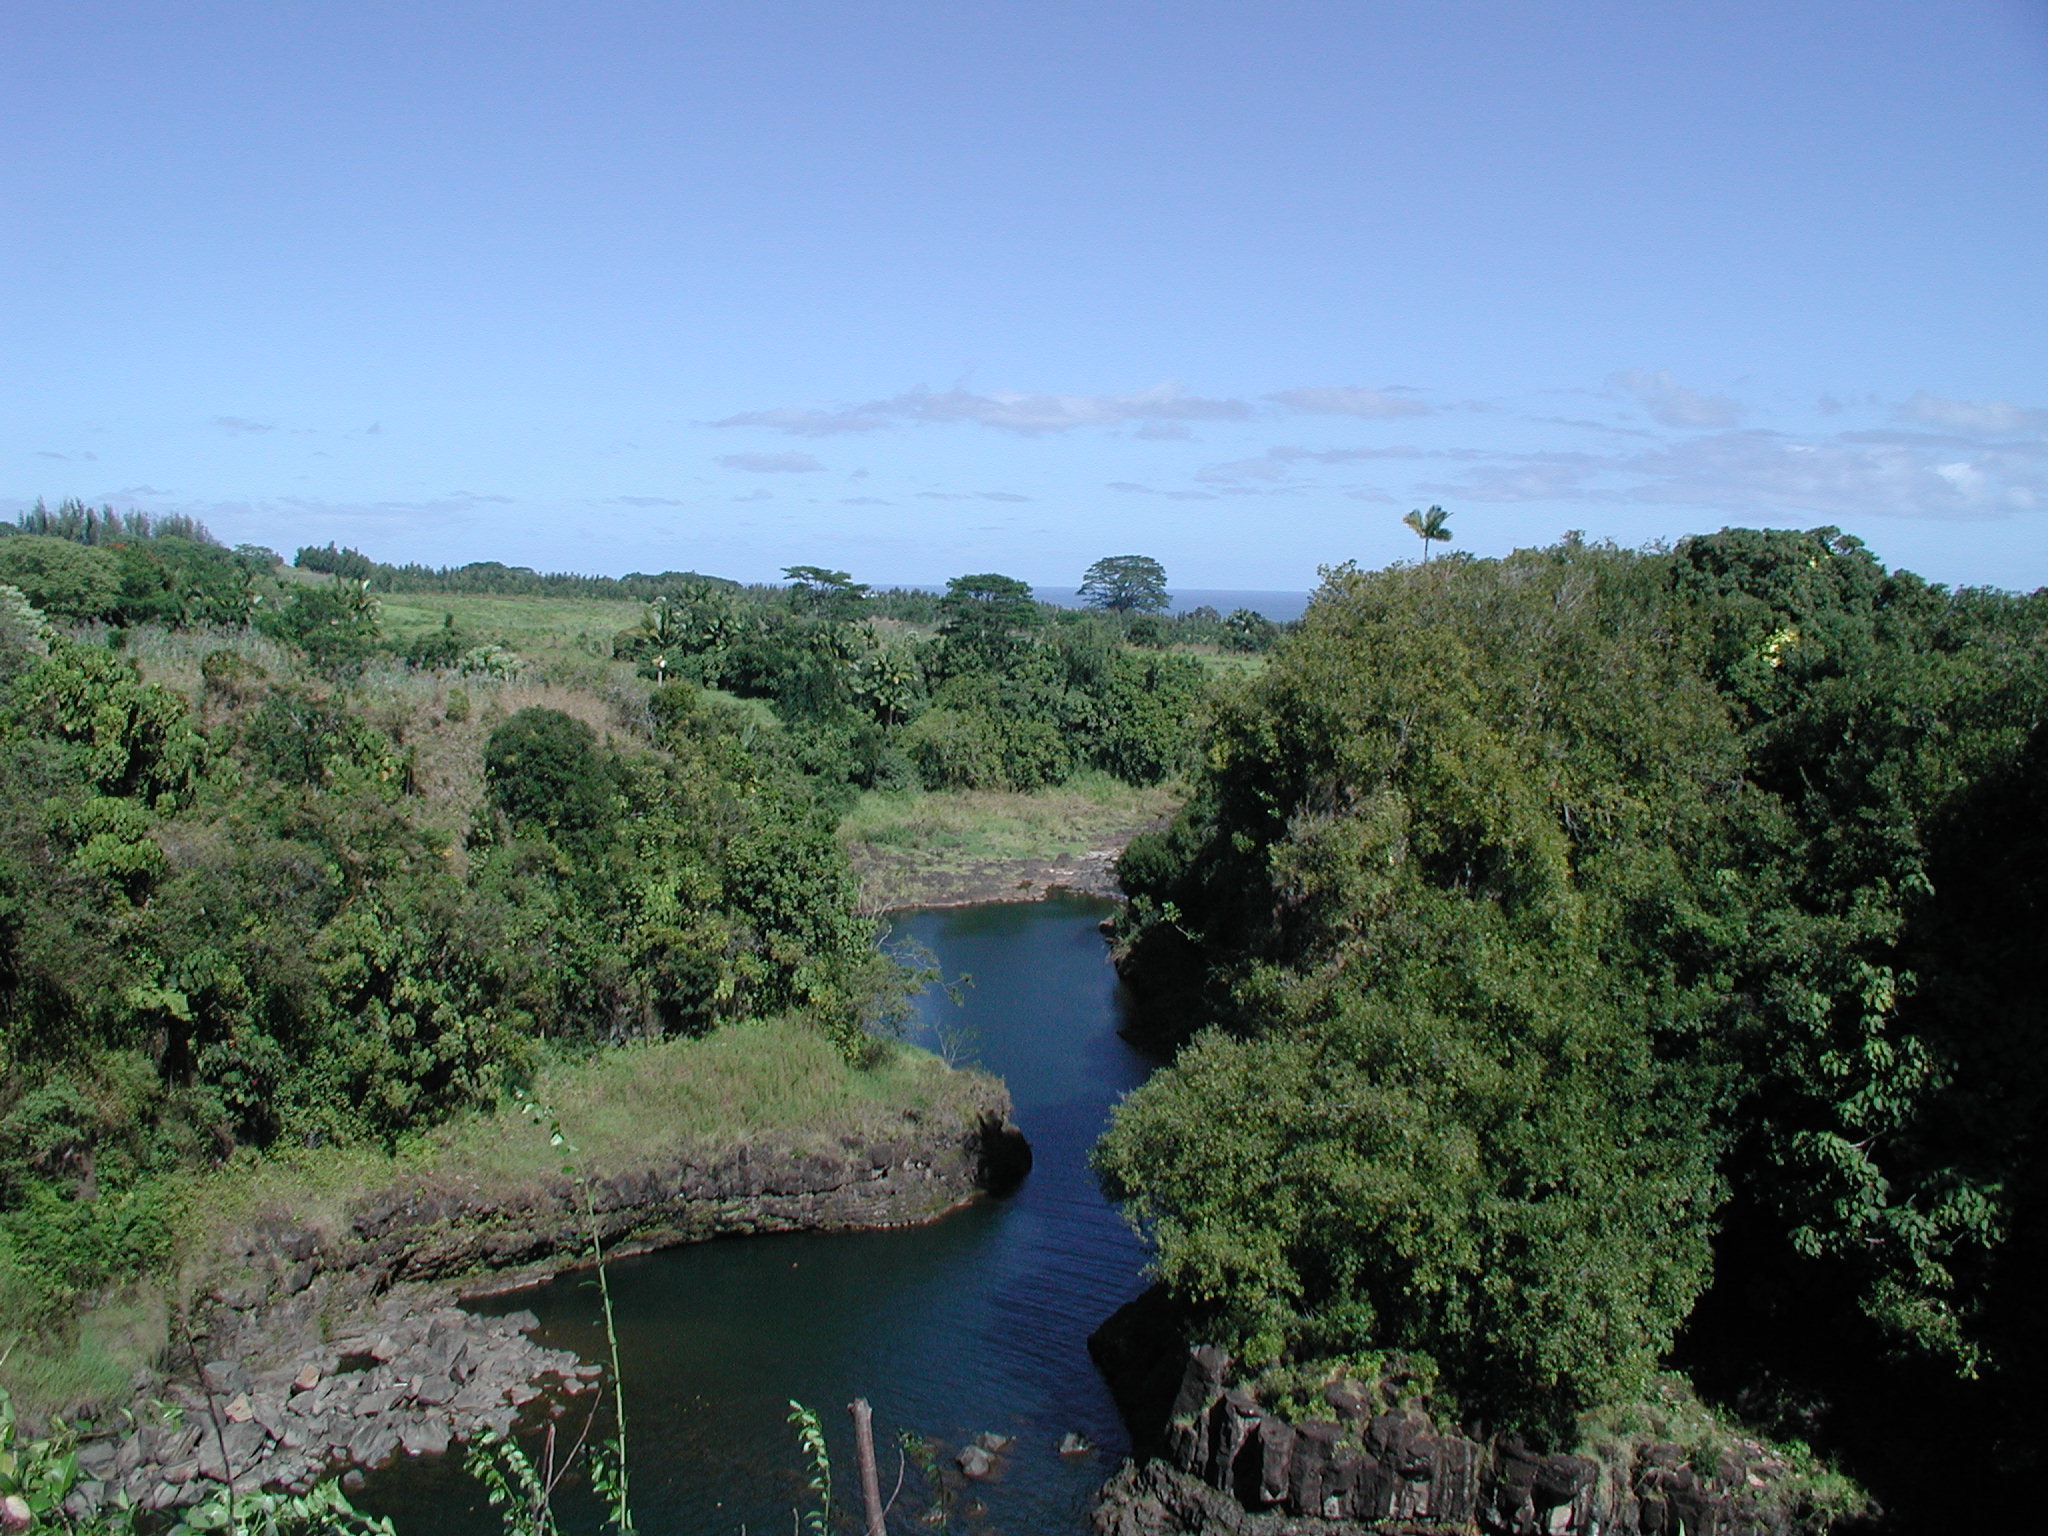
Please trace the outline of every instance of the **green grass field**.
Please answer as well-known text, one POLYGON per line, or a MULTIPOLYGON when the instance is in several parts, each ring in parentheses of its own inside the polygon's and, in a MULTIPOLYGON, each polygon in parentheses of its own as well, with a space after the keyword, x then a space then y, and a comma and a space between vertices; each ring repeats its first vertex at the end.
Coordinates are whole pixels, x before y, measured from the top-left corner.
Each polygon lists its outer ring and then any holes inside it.
POLYGON ((959 791, 939 792, 870 791, 861 796, 838 829, 861 879, 863 906, 872 911, 973 899, 1010 899, 1026 885, 1040 886, 1054 877, 1044 866, 1068 864, 1088 853, 1120 848, 1133 832, 1167 821, 1185 798, 1185 786, 1174 784, 1137 788, 1100 773, 1085 773, 1060 786, 1036 792, 959 791))
POLYGON ((864 793, 841 823, 840 834, 847 842, 882 850, 916 852, 938 860, 1057 859, 1071 857, 1100 846, 1104 840, 1169 817, 1185 797, 1185 787, 1175 784, 1138 788, 1096 771, 1049 789, 1029 793, 990 791, 871 791, 864 793))
POLYGON ((1260 676, 1270 663, 1268 655, 1190 646, 1179 648, 1184 654, 1192 655, 1205 669, 1212 679, 1248 680, 1260 676))
POLYGON ((520 595, 400 593, 380 595, 382 623, 387 633, 400 640, 441 626, 450 613, 459 628, 523 652, 603 644, 602 654, 609 655, 609 642, 618 631, 637 625, 646 610, 643 603, 627 600, 520 595))

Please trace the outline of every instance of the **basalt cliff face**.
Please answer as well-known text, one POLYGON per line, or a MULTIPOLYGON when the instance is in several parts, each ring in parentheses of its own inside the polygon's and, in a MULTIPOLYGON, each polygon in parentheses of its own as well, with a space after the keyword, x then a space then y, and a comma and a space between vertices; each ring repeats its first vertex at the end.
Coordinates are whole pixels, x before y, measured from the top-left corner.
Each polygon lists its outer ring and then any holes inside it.
POLYGON ((305 1487, 329 1472, 380 1466, 401 1454, 437 1453, 483 1429, 508 1430, 522 1411, 545 1411, 594 1386, 598 1368, 530 1339, 534 1315, 480 1316, 454 1304, 458 1298, 516 1289, 589 1262, 594 1235, 613 1256, 734 1234, 904 1226, 931 1220, 984 1193, 1005 1193, 1029 1170, 1030 1149, 1009 1119, 1008 1097, 993 1084, 969 1119, 909 1120, 890 1137, 823 1150, 766 1144, 701 1155, 683 1151, 649 1166, 491 1190, 454 1179, 421 1178, 358 1198, 333 1229, 273 1212, 244 1230, 192 1320, 190 1358, 201 1365, 137 1387, 180 1407, 168 1421, 84 1442, 72 1514, 83 1515, 121 1497, 148 1511, 186 1508, 231 1482, 240 1490, 305 1487))
POLYGON ((1760 1442, 1732 1439, 1710 1457, 1647 1437, 1610 1447, 1597 1456, 1535 1452, 1516 1437, 1474 1437, 1440 1424, 1415 1405, 1390 1405, 1362 1385, 1338 1378, 1323 1389, 1320 1413, 1283 1413, 1232 1382, 1229 1356, 1214 1348, 1180 1349, 1178 1383, 1163 1406, 1157 1306, 1111 1322, 1090 1342, 1128 1414, 1141 1460, 1127 1464, 1104 1488, 1093 1514, 1095 1536, 1359 1536, 1365 1532, 1433 1536, 1815 1536, 1827 1523, 1805 1506, 1792 1469, 1760 1442))

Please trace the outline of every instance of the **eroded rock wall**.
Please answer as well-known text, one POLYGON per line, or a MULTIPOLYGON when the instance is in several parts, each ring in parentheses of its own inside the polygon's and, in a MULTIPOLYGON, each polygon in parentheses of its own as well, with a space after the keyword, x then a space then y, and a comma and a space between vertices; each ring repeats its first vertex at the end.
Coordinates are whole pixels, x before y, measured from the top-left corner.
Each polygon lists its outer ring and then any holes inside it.
POLYGON ((1709 1467, 1696 1467, 1678 1445, 1634 1444, 1614 1459, 1534 1452, 1514 1437, 1478 1440, 1438 1425, 1416 1407, 1380 1409, 1370 1394, 1341 1379, 1324 1390, 1325 1417, 1282 1417, 1230 1382, 1230 1360, 1220 1350, 1191 1350, 1154 1459, 1127 1467, 1106 1486, 1093 1516, 1097 1536, 1307 1536, 1334 1532, 1483 1533, 1504 1536, 1806 1536, 1822 1527, 1805 1520, 1781 1483, 1788 1469, 1760 1446, 1726 1451, 1709 1467))

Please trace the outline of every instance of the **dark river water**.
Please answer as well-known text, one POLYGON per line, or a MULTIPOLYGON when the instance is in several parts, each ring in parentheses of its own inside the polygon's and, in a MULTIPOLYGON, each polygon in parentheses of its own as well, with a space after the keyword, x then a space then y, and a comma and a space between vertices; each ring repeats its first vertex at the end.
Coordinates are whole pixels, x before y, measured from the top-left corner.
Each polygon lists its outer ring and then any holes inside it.
MULTIPOLYGON (((859 1395, 873 1403, 885 1498, 896 1479, 900 1430, 942 1442, 946 1458, 981 1430, 1017 1437, 997 1477, 964 1492, 955 1528, 1006 1536, 1080 1531, 1089 1499, 1126 1450, 1121 1421, 1085 1350, 1086 1334, 1141 1288, 1142 1248, 1097 1191, 1085 1158, 1113 1102, 1147 1075, 1152 1063, 1117 1036, 1121 996, 1096 927, 1108 903, 1061 899, 902 914, 895 930, 931 950, 948 978, 970 977, 957 1004, 935 990, 922 998, 914 1039, 933 1045, 943 1028, 958 1051, 1005 1078, 1036 1163, 1015 1195, 973 1205, 927 1227, 889 1232, 781 1235, 709 1242, 619 1262, 610 1271, 623 1345, 636 1522, 644 1535, 790 1532, 805 1475, 787 1415, 790 1398, 812 1406, 826 1423, 842 1507, 858 1505, 846 1404, 859 1395), (1098 1447, 1089 1458, 1059 1458, 1054 1446, 1071 1431, 1098 1447)), ((374 1479, 364 1501, 396 1517, 402 1536, 469 1536, 499 1529, 474 1483, 444 1458, 401 1466, 374 1479)), ((589 1280, 573 1276, 496 1304, 537 1312, 544 1341, 600 1359, 604 1350, 596 1294, 589 1280)), ((568 1486, 557 1503, 568 1531, 596 1531, 601 1521, 583 1488, 568 1486)))

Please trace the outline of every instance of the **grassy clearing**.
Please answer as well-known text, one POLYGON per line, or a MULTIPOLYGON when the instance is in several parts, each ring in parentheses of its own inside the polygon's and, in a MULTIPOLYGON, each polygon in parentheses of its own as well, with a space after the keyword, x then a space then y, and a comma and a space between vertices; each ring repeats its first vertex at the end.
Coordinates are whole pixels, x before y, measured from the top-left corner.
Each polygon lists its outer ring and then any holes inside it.
POLYGON ((1139 788, 1100 773, 1087 773, 1054 788, 1028 793, 992 791, 870 791, 863 794, 842 822, 839 833, 848 843, 887 852, 913 852, 937 861, 1057 860, 1075 857, 1172 815, 1185 797, 1185 786, 1174 784, 1139 788))
MULTIPOLYGON (((635 1169, 678 1154, 717 1155, 745 1146, 832 1150, 845 1138, 883 1138, 908 1118, 966 1118, 990 1089, 989 1078, 951 1069, 927 1052, 899 1044, 874 1068, 853 1069, 820 1034, 797 1019, 734 1024, 702 1039, 636 1043, 544 1070, 532 1087, 534 1098, 556 1116, 593 1174, 635 1169)), ((459 1182, 487 1192, 511 1189, 559 1174, 562 1157, 542 1128, 513 1106, 464 1116, 390 1151, 333 1148, 276 1152, 192 1182, 185 1197, 183 1256, 197 1260, 221 1250, 221 1233, 268 1209, 289 1209, 298 1220, 338 1231, 350 1199, 409 1178, 459 1182)))
MULTIPOLYGON (((1819 1516, 1822 1527, 1872 1514, 1872 1497, 1850 1478, 1825 1463, 1804 1443, 1755 1436, 1701 1401, 1685 1377, 1671 1373, 1655 1377, 1641 1400, 1599 1407, 1581 1419, 1578 1452, 1598 1460, 1612 1479, 1619 1470, 1635 1467, 1642 1450, 1655 1444, 1678 1445, 1692 1467, 1711 1473, 1730 1453, 1740 1462, 1772 1466, 1776 1477, 1761 1493, 1768 1505, 1785 1518, 1819 1516)), ((1609 1493, 1616 1503, 1627 1490, 1617 1484, 1609 1493)))
POLYGON ((462 630, 497 639, 514 650, 529 651, 593 647, 608 657, 610 640, 619 631, 637 625, 645 611, 645 604, 631 600, 543 596, 448 593, 379 593, 382 623, 387 633, 400 640, 441 626, 450 613, 462 630))
POLYGON ((1202 665, 1211 678, 1248 681, 1261 675, 1269 666, 1269 656, 1265 654, 1228 651, 1216 647, 1200 646, 1186 646, 1177 648, 1183 654, 1191 656, 1202 665))
POLYGON ((1016 899, 1058 885, 1087 890, 1106 877, 1110 859, 1135 832, 1168 820, 1185 797, 1185 787, 1177 784, 1138 788, 1099 773, 1088 773, 1055 788, 1030 793, 987 791, 871 791, 862 795, 839 827, 861 881, 863 905, 870 911, 967 901, 1016 899))
MULTIPOLYGON (((529 665, 510 678, 416 670, 391 661, 369 667, 352 685, 363 716, 411 754, 418 793, 405 803, 414 823, 453 839, 450 857, 459 873, 465 865, 460 838, 483 797, 482 750, 490 733, 512 715, 526 708, 556 709, 588 724, 601 742, 623 748, 647 746, 649 681, 636 676, 630 667, 581 652, 571 645, 522 653, 529 665)), ((211 728, 224 724, 229 707, 205 695, 200 665, 207 654, 227 648, 256 664, 272 680, 291 680, 296 673, 289 652, 251 631, 138 629, 128 636, 127 651, 146 679, 181 693, 192 706, 195 718, 211 728)), ((546 599, 488 598, 474 601, 505 604, 546 599)), ((758 702, 733 701, 753 711, 758 702)))
MULTIPOLYGON (((0 1334, 0 1384, 33 1423, 55 1415, 72 1416, 104 1404, 117 1403, 132 1396, 136 1372, 161 1358, 169 1343, 171 1310, 166 1295, 156 1288, 138 1287, 104 1298, 81 1314, 67 1336, 0 1334)), ((8 1298, 0 1293, 0 1308, 13 1312, 8 1298)))
POLYGON ((768 700, 760 698, 745 698, 714 687, 704 687, 698 690, 703 700, 708 704, 729 708, 743 713, 758 730, 778 732, 784 729, 784 723, 768 700))

